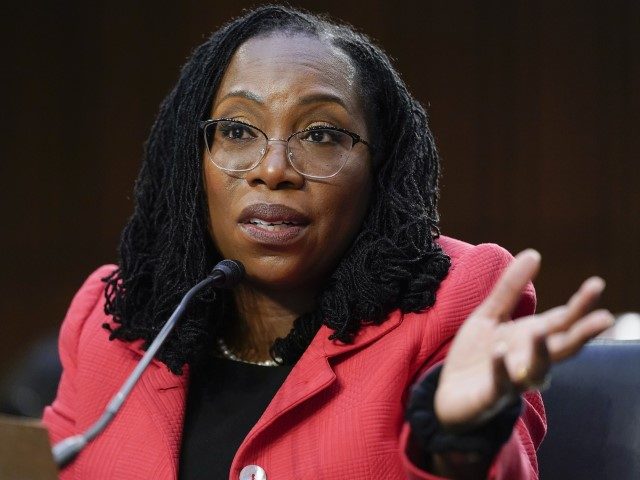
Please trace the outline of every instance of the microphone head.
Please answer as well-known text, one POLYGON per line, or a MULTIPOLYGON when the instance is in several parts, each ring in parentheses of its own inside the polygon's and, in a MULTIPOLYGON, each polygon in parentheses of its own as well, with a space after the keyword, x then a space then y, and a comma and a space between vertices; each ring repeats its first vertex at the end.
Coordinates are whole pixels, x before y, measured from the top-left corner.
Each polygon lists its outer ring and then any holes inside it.
POLYGON ((216 277, 216 286, 222 288, 232 288, 238 284, 244 277, 245 273, 245 269, 241 262, 237 260, 226 259, 219 262, 214 268, 211 275, 216 277))

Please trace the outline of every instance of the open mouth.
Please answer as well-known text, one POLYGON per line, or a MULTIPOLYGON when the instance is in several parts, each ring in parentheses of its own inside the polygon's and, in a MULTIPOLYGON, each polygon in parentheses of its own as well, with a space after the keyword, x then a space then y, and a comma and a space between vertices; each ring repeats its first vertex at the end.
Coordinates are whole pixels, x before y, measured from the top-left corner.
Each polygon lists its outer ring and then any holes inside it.
POLYGON ((307 226, 311 223, 309 217, 294 208, 279 204, 271 204, 261 203, 248 206, 241 212, 238 222, 245 233, 252 241, 273 246, 280 245, 285 245, 298 240, 303 236, 307 226))

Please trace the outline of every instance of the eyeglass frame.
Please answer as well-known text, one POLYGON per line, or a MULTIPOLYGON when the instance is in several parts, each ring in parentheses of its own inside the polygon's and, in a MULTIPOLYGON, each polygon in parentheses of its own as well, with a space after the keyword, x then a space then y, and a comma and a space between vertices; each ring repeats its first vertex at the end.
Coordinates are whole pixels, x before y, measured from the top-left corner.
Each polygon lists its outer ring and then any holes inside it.
POLYGON ((338 170, 334 174, 326 176, 320 176, 310 175, 299 171, 293 163, 291 159, 292 153, 289 144, 290 139, 301 133, 317 130, 325 130, 336 131, 348 135, 352 140, 351 150, 356 144, 361 143, 367 146, 371 152, 373 150, 369 142, 363 139, 360 135, 343 128, 331 126, 313 126, 293 133, 285 139, 275 139, 269 138, 265 132, 259 128, 249 123, 234 119, 224 117, 204 120, 199 122, 199 127, 202 131, 205 147, 209 155, 209 160, 219 169, 226 172, 248 172, 258 167, 266 155, 268 146, 270 142, 283 142, 286 144, 287 156, 286 154, 287 161, 296 172, 306 178, 315 179, 324 179, 331 178, 339 174, 349 160, 349 157, 338 170), (220 167, 213 161, 206 135, 206 128, 212 124, 223 121, 232 122, 254 129, 261 133, 267 141, 266 146, 262 155, 252 167, 247 169, 232 169, 220 167))

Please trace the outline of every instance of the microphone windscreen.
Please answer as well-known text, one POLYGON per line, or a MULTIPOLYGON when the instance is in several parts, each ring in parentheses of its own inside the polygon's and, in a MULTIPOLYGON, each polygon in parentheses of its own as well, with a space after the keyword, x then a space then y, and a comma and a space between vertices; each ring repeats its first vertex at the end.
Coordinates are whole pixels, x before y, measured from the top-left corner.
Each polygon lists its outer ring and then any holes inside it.
POLYGON ((225 259, 216 264, 213 270, 212 275, 218 272, 222 273, 223 275, 217 286, 224 288, 232 288, 238 284, 244 277, 245 273, 245 269, 241 262, 237 260, 225 259))

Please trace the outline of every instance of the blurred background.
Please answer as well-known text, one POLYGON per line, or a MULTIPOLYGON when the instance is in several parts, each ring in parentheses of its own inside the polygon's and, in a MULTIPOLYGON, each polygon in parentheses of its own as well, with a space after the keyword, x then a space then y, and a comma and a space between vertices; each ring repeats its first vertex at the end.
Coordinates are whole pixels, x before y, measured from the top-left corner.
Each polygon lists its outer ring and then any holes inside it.
MULTIPOLYGON (((514 252, 531 245, 543 254, 543 270, 536 283, 541 309, 563 302, 584 277, 597 273, 609 282, 603 303, 616 313, 640 310, 640 135, 640 2, 634 0, 536 1, 404 1, 290 1, 315 12, 326 12, 354 25, 377 41, 391 56, 413 94, 428 108, 444 166, 441 206, 442 233, 474 243, 495 242, 514 252)), ((56 334, 71 297, 94 267, 117 260, 118 235, 132 210, 131 194, 144 143, 162 98, 169 92, 191 50, 225 22, 258 2, 162 1, 117 2, 72 0, 65 2, 11 2, 4 12, 3 96, 0 212, 3 219, 0 249, 5 257, 0 273, 0 378, 4 377, 40 337, 56 334)))

